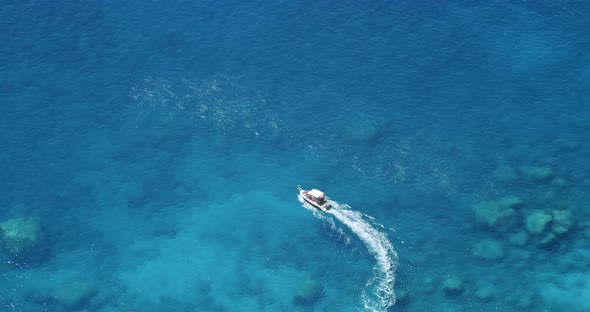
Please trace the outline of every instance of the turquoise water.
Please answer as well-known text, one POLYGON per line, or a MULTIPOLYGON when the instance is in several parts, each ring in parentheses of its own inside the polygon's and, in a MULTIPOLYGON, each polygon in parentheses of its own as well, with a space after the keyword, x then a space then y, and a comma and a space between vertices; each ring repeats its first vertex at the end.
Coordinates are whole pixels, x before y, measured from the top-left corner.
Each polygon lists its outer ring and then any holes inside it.
POLYGON ((5 1, 0 8, 0 101, 0 208, 0 305, 2 311, 491 311, 590 311, 590 210, 590 105, 589 4, 580 0, 555 1, 448 1, 443 3, 406 1, 306 1, 302 2, 214 1, 37 2, 5 1), (333 202, 334 209, 325 214, 301 203, 295 186, 323 189, 333 202))

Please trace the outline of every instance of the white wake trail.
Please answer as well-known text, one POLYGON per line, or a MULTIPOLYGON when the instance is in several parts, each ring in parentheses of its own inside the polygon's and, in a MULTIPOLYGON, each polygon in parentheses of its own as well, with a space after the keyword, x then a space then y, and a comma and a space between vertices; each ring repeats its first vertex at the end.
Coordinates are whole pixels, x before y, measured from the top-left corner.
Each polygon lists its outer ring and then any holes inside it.
POLYGON ((316 208, 309 204, 303 199, 301 195, 298 195, 298 199, 303 205, 303 207, 312 212, 315 217, 325 222, 330 225, 330 229, 337 232, 340 236, 340 238, 344 240, 345 244, 348 245, 351 243, 351 238, 345 233, 343 229, 337 226, 333 218, 328 217, 327 215, 321 212, 316 208))
MULTIPOLYGON (((360 238, 377 262, 373 269, 373 275, 367 282, 363 290, 362 297, 362 302, 365 309, 372 312, 386 311, 391 306, 395 304, 396 299, 394 290, 395 276, 395 272, 398 258, 397 253, 388 238, 386 234, 375 229, 367 219, 373 220, 375 219, 353 210, 347 205, 341 205, 336 202, 330 201, 332 208, 326 212, 332 215, 360 238)), ((326 216, 319 212, 314 208, 307 204, 300 198, 306 208, 312 210, 315 216, 326 221, 326 216)))

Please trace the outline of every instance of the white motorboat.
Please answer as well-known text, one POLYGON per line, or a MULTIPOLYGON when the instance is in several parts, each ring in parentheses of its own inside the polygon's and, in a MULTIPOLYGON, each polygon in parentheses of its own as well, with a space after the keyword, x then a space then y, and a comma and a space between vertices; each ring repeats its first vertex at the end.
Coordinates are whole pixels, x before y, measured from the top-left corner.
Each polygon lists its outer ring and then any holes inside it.
POLYGON ((330 204, 327 196, 321 191, 316 189, 306 190, 302 189, 301 186, 297 186, 298 191, 299 189, 300 194, 306 202, 319 209, 325 212, 331 208, 330 204))

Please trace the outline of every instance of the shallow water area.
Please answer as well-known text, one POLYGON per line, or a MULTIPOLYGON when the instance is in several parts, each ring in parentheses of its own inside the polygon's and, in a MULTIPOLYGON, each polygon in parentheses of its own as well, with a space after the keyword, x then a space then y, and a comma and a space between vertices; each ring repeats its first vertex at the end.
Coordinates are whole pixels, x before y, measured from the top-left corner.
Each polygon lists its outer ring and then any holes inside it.
POLYGON ((0 9, 2 45, 0 49, 0 186, 0 306, 2 311, 102 312, 125 311, 520 311, 583 312, 589 307, 590 167, 588 84, 590 79, 587 26, 590 7, 582 1, 454 1, 427 5, 413 1, 264 3, 259 1, 220 3, 210 1, 91 3, 82 4, 67 0, 50 3, 8 1, 0 9), (323 190, 334 203, 334 209, 324 213, 298 201, 296 185, 323 190))

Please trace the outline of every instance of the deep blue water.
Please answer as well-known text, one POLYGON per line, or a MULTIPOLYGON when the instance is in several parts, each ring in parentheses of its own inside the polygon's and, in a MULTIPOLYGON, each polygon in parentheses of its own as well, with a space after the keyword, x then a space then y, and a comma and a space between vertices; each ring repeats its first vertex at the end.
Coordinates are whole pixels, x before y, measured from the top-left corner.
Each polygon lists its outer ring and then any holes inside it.
POLYGON ((0 311, 483 311, 590 311, 590 142, 590 4, 584 1, 472 1, 116 1, 4 1, 0 8, 0 249, 0 311), (296 187, 323 189, 334 202, 334 211, 322 214, 299 203, 296 187), (518 203, 502 207, 508 196, 519 198, 518 203), (448 286, 453 277, 463 286, 448 286))

